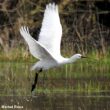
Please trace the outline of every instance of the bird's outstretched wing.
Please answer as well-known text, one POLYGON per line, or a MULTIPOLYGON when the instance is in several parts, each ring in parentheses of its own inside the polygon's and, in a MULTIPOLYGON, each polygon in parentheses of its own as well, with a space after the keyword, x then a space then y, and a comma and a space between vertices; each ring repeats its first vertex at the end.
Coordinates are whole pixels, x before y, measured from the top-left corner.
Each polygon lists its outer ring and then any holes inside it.
POLYGON ((56 61, 55 60, 53 57, 44 46, 31 37, 31 35, 30 35, 28 27, 21 27, 20 30, 20 32, 23 38, 24 38, 27 43, 29 47, 30 53, 36 58, 41 59, 39 60, 46 59, 48 60, 48 59, 56 61))
POLYGON ((60 21, 58 9, 58 6, 53 3, 54 4, 49 3, 51 4, 46 5, 46 10, 45 8, 44 16, 41 29, 39 36, 38 42, 39 42, 43 45, 44 45, 45 48, 48 49, 49 52, 56 57, 59 55, 60 55, 60 47, 62 32, 62 27, 60 21))

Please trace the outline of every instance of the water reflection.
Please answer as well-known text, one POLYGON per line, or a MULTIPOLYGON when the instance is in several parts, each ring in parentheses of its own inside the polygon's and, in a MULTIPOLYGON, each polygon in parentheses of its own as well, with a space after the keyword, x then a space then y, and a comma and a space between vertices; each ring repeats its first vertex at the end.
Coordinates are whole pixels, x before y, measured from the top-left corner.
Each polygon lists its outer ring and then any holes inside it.
POLYGON ((110 108, 110 97, 92 97, 94 96, 90 97, 80 96, 80 97, 72 95, 73 94, 50 94, 52 95, 48 94, 40 94, 34 97, 28 96, 21 96, 23 97, 19 96, 20 97, 16 96, 12 97, 13 96, 8 97, 4 96, 6 97, 1 97, 0 100, 0 105, 2 109, 3 105, 7 106, 5 107, 12 106, 15 108, 14 106, 21 107, 21 109, 20 110, 50 110, 109 110, 110 108))

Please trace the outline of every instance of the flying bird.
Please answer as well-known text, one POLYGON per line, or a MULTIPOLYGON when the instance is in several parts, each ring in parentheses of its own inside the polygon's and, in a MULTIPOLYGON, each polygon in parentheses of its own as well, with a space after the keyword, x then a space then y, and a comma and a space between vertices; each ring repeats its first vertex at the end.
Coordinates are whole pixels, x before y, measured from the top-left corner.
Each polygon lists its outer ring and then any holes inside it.
POLYGON ((34 83, 32 85, 31 92, 34 91, 35 88, 38 80, 38 77, 39 73, 43 71, 43 70, 47 70, 51 68, 58 67, 65 64, 72 63, 81 58, 85 58, 84 56, 80 54, 76 54, 69 58, 64 58, 61 54, 60 48, 62 35, 62 28, 59 16, 58 7, 55 3, 50 3, 46 5, 46 10, 45 8, 44 16, 41 29, 38 37, 38 41, 33 38, 29 32, 29 31, 28 27, 24 26, 23 25, 20 29, 20 32, 22 36, 28 44, 30 53, 36 58, 40 60, 34 64, 31 68, 31 70, 35 70, 36 71, 34 83))

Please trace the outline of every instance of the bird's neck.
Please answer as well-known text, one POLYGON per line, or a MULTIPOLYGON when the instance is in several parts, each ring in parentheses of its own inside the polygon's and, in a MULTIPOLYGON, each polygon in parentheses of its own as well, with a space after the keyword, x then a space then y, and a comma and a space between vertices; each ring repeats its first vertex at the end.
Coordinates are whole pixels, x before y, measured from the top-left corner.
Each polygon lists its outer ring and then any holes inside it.
POLYGON ((74 55, 68 59, 67 62, 68 63, 73 63, 77 60, 75 56, 74 55))
POLYGON ((63 62, 60 63, 62 64, 66 64, 75 62, 77 59, 76 60, 75 56, 73 56, 69 58, 63 58, 62 62, 63 60, 63 62))

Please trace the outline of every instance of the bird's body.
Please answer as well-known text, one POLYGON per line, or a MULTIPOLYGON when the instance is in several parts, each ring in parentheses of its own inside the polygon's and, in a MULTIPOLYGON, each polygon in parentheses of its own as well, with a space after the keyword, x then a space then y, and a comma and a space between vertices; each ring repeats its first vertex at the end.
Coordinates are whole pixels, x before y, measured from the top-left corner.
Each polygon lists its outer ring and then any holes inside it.
MULTIPOLYGON (((51 68, 60 66, 62 66, 60 65, 64 63, 59 61, 55 61, 50 59, 51 60, 43 59, 45 60, 41 60, 36 63, 32 66, 31 70, 40 70, 42 67, 42 70, 46 70, 51 68)), ((64 61, 65 60, 64 58, 63 62, 64 61)))
MULTIPOLYGON (((22 36, 25 40, 27 43, 29 47, 30 52, 34 57, 39 59, 39 61, 32 66, 31 70, 41 71, 42 70, 46 70, 51 68, 60 66, 68 63, 72 63, 76 61, 76 60, 81 58, 83 56, 80 54, 76 54, 69 58, 65 58, 62 56, 61 55, 60 48, 62 33, 62 27, 60 21, 58 10, 58 6, 53 3, 54 4, 49 3, 51 4, 46 5, 46 8, 44 14, 44 18, 42 24, 41 30, 39 36, 38 41, 37 41, 33 38, 31 36, 29 32, 29 31, 28 27, 24 27, 26 26, 20 28, 20 32, 22 36)), ((37 75, 35 79, 38 78, 38 75, 37 75)), ((35 85, 34 86, 37 84, 35 83, 35 85)), ((36 80, 34 81, 36 82, 36 80)))
POLYGON ((77 59, 76 60, 76 55, 79 55, 81 54, 77 54, 74 56, 70 58, 65 58, 61 56, 61 58, 60 56, 58 60, 50 60, 52 59, 48 60, 48 59, 41 60, 36 63, 32 66, 31 70, 38 70, 39 72, 40 69, 45 70, 47 70, 54 67, 58 67, 63 65, 66 64, 75 62, 77 59))

